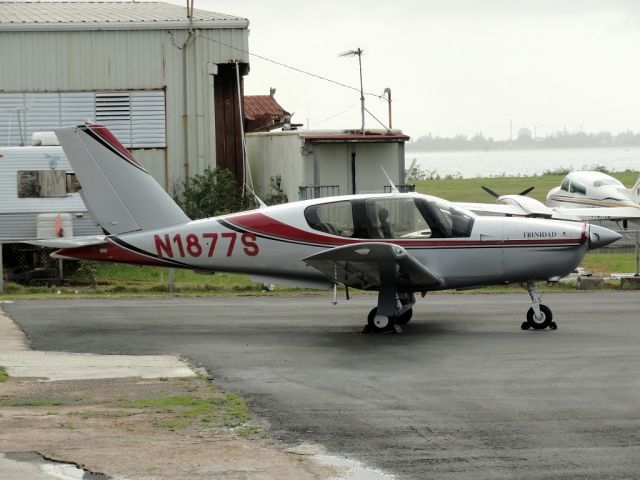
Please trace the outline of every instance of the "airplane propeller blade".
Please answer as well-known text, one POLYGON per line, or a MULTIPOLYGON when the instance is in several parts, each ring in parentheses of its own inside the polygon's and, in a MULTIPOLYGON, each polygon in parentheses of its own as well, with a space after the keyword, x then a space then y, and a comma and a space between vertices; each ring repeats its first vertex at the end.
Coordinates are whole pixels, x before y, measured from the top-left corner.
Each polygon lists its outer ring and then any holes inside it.
POLYGON ((533 186, 524 190, 517 195, 525 196, 533 190, 534 190, 535 187, 533 186))
POLYGON ((491 189, 485 186, 481 186, 481 188, 495 198, 499 198, 501 196, 491 189))

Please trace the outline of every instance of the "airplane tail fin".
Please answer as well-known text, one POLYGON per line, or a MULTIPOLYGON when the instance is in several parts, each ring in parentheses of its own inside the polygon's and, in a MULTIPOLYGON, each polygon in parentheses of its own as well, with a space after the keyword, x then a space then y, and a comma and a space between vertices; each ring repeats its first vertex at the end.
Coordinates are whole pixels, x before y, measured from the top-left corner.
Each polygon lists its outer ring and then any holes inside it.
POLYGON ((114 234, 153 229, 188 222, 189 218, 145 169, 105 126, 94 124, 87 124, 76 127, 62 128, 55 131, 60 143, 82 186, 81 194, 91 215, 107 234, 114 234))

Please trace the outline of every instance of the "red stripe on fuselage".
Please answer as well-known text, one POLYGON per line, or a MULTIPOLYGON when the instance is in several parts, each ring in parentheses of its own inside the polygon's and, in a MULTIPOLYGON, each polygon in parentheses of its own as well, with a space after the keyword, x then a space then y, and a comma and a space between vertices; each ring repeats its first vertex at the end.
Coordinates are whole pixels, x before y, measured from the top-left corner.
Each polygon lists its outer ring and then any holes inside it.
POLYGON ((251 232, 257 235, 274 239, 312 245, 332 247, 365 242, 391 243, 405 247, 426 248, 484 247, 491 246, 527 246, 546 245, 551 246, 574 245, 584 243, 586 237, 578 238, 547 239, 497 240, 489 241, 466 239, 356 239, 323 234, 306 231, 281 222, 259 212, 237 214, 224 219, 237 227, 251 232))
POLYGON ((176 266, 172 263, 134 252, 126 249, 110 241, 109 243, 72 248, 61 249, 55 252, 56 255, 82 260, 104 261, 109 262, 143 265, 162 266, 176 266))

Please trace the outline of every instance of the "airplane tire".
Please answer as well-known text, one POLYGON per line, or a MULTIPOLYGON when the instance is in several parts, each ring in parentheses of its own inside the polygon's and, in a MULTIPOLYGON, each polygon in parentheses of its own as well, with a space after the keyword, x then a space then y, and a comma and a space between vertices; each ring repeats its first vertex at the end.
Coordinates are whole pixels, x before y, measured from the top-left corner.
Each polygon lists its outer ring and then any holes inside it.
POLYGON ((412 317, 412 309, 410 309, 405 312, 396 318, 395 323, 399 325, 403 325, 408 324, 412 317))
POLYGON ((377 315, 377 306, 369 312, 368 317, 368 325, 371 332, 379 333, 384 332, 392 328, 394 323, 392 317, 380 316, 377 315), (387 319, 386 323, 382 320, 387 319))
POLYGON ((532 329, 540 330, 548 328, 551 325, 553 318, 551 310, 545 305, 540 304, 540 310, 541 314, 540 318, 535 318, 535 313, 532 307, 527 311, 527 322, 532 329))

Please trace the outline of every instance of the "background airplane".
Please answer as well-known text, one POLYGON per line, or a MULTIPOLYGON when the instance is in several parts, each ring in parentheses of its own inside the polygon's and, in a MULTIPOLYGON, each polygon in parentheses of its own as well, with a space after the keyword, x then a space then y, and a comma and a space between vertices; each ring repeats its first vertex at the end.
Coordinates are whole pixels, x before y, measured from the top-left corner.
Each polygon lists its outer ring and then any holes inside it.
POLYGON ((535 282, 558 280, 576 269, 587 251, 610 243, 621 237, 616 232, 595 225, 534 218, 482 217, 438 197, 409 193, 358 195, 323 198, 274 206, 217 217, 191 221, 106 127, 98 125, 83 125, 76 128, 58 129, 56 134, 82 185, 81 193, 91 214, 104 231, 104 236, 43 240, 34 243, 60 249, 54 255, 61 258, 104 261, 248 274, 257 280, 325 288, 337 284, 378 292, 377 306, 368 314, 368 329, 382 332, 410 320, 417 292, 498 284, 522 283, 532 298, 522 329, 555 328, 550 309, 541 303, 535 282))
MULTIPOLYGON (((458 204, 479 214, 519 216, 579 221, 607 220, 624 222, 626 229, 626 221, 630 220, 636 222, 640 221, 640 205, 632 200, 633 196, 633 189, 625 189, 618 180, 599 172, 572 172, 563 180, 562 185, 551 190, 547 197, 547 205, 526 195, 535 188, 533 186, 518 194, 511 194, 501 195, 485 186, 481 187, 496 199, 496 203, 491 204, 466 202, 458 204), (561 197, 561 194, 551 195, 567 187, 567 194, 574 195, 575 200, 552 201, 548 199, 561 197), (614 187, 617 192, 624 191, 629 195, 630 199, 625 200, 621 198, 616 201, 611 200, 611 192, 614 187), (584 193, 576 193, 578 191, 591 192, 592 197, 584 193), (602 198, 606 197, 610 200, 597 200, 595 196, 602 198), (582 185, 592 185, 588 189, 582 185), (575 174, 590 174, 588 175, 573 175, 575 174), (573 194, 568 190, 574 190, 573 194)), ((634 189, 640 191, 640 178, 634 189)))
POLYGON ((548 206, 565 208, 566 207, 630 207, 640 210, 640 176, 632 188, 627 188, 618 180, 604 173, 595 171, 576 171, 568 174, 563 180, 560 186, 549 191, 546 201, 548 206))

